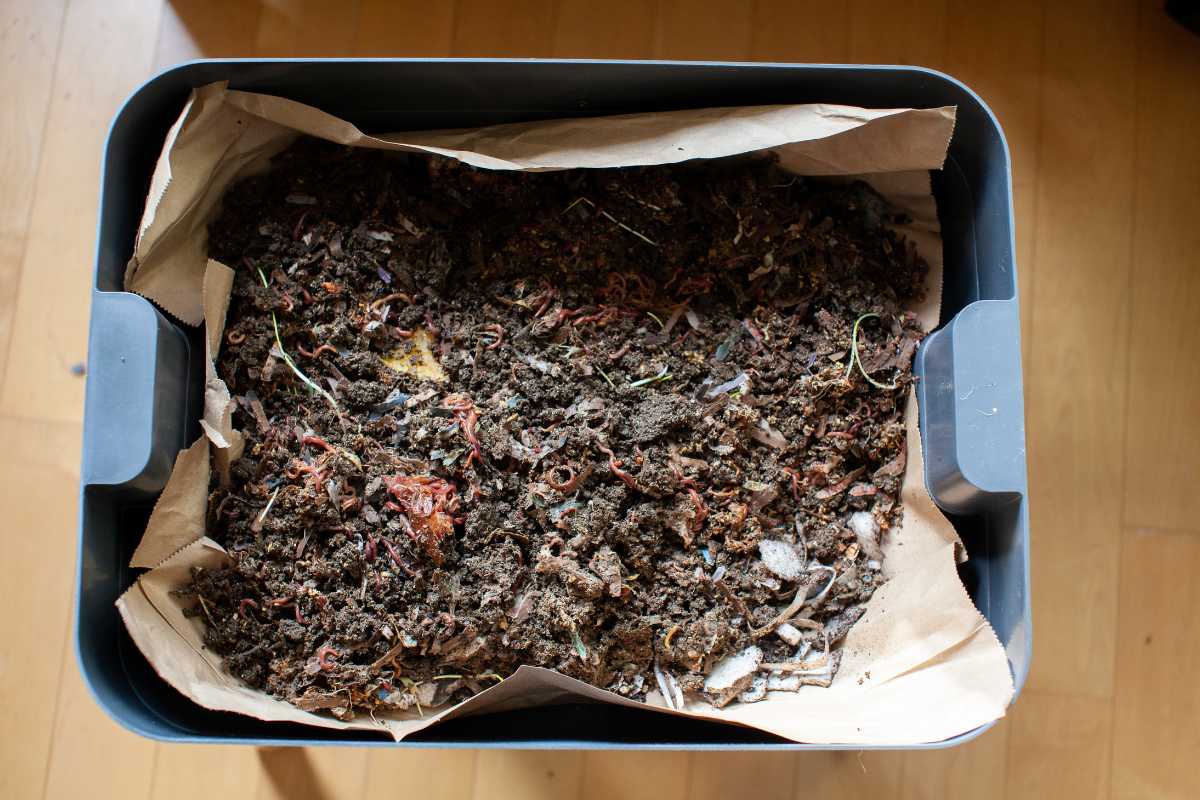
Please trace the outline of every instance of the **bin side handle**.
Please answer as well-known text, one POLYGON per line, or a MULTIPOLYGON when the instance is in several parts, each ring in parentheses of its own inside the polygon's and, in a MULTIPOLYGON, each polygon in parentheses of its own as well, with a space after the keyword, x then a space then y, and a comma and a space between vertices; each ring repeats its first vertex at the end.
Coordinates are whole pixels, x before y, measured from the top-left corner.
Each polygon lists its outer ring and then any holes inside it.
POLYGON ((142 297, 131 293, 94 291, 90 326, 84 424, 82 479, 83 485, 106 485, 152 495, 165 485, 176 453, 182 447, 186 424, 189 345, 185 334, 142 297))
POLYGON ((927 486, 936 502, 948 511, 962 513, 1007 502, 1026 492, 1025 434, 1018 309, 1014 300, 979 300, 963 308, 948 325, 928 337, 918 352, 917 371, 921 378, 918 389, 927 486))

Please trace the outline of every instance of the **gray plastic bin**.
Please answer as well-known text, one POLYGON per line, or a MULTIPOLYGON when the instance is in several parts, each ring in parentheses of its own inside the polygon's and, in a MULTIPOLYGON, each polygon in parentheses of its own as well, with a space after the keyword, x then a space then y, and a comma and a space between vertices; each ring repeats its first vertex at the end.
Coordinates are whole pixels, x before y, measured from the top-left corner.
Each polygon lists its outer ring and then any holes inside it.
MULTIPOLYGON (((1019 692, 1029 668, 1031 631, 1024 425, 1010 167, 1006 145, 996 118, 973 92, 946 75, 910 67, 651 62, 372 59, 366 60, 242 60, 193 62, 166 71, 139 88, 115 116, 105 150, 91 320, 80 506, 77 649, 82 674, 100 705, 118 722, 141 735, 173 742, 234 742, 261 745, 394 744, 366 733, 329 731, 203 710, 159 679, 125 632, 113 602, 137 576, 127 565, 178 451, 199 434, 204 351, 199 331, 176 323, 139 296, 120 291, 154 164, 167 131, 193 87, 226 79, 236 89, 280 95, 319 107, 371 131, 453 127, 543 118, 736 105, 825 102, 875 107, 958 106, 958 120, 945 170, 932 174, 944 236, 946 271, 941 329, 926 340, 916 358, 928 487, 955 524, 972 557, 962 572, 972 597, 1004 643, 1019 692)), ((456 720, 402 744, 447 747, 832 749, 823 745, 798 745, 742 728, 596 704, 573 704, 456 720)), ((933 746, 968 741, 982 729, 933 746)))

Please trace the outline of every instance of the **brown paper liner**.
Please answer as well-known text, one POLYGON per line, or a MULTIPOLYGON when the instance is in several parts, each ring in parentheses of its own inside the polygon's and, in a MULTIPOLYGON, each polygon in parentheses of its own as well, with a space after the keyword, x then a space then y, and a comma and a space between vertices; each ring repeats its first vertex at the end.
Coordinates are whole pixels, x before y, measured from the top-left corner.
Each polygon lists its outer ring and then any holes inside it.
POLYGON ((220 474, 240 452, 241 435, 231 427, 233 400, 212 366, 219 352, 233 271, 206 257, 206 227, 228 185, 258 169, 302 133, 350 145, 447 155, 484 168, 534 170, 660 164, 758 151, 776 152, 783 167, 798 174, 860 176, 913 218, 902 230, 931 266, 927 294, 914 310, 927 332, 937 324, 942 274, 941 240, 927 171, 942 167, 955 121, 953 108, 874 110, 828 105, 728 108, 513 124, 468 130, 422 132, 373 137, 326 113, 285 99, 228 90, 222 83, 197 89, 167 138, 153 180, 125 284, 189 324, 207 324, 209 358, 202 437, 180 455, 131 565, 152 567, 116 602, 132 638, 159 674, 176 689, 206 708, 328 728, 377 730, 399 740, 448 718, 574 700, 591 700, 754 727, 795 741, 836 744, 913 744, 945 740, 1001 717, 1013 695, 1013 683, 1002 645, 968 596, 956 570, 962 543, 925 491, 915 397, 910 396, 906 414, 909 454, 902 492, 904 521, 884 537, 886 583, 873 594, 864 616, 846 636, 841 667, 831 687, 771 693, 766 701, 717 709, 695 700, 680 711, 668 710, 655 695, 642 704, 542 668, 527 667, 465 702, 421 716, 414 713, 346 721, 307 712, 241 684, 222 670, 219 657, 203 648, 203 619, 184 617, 182 603, 169 592, 189 582, 191 567, 225 564, 229 556, 203 533, 211 464, 220 474))

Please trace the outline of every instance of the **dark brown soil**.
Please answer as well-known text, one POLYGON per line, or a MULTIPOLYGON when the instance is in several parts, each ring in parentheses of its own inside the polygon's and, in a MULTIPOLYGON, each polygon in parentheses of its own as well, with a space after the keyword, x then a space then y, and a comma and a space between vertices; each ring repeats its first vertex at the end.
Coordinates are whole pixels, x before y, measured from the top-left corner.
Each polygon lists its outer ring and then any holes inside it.
MULTIPOLYGON (((230 568, 201 573, 181 591, 207 623, 206 642, 244 682, 301 706, 339 715, 460 700, 527 664, 548 667, 627 696, 701 691, 715 664, 754 645, 753 661, 816 665, 812 671, 774 671, 774 688, 828 683, 838 656, 821 654, 844 636, 880 579, 878 537, 896 524, 905 453, 902 409, 920 329, 905 309, 920 291, 926 266, 887 225, 896 215, 864 184, 830 185, 782 173, 770 160, 744 158, 664 167, 529 174, 475 170, 447 160, 341 148, 305 139, 277 158, 271 171, 234 186, 210 232, 210 255, 238 270, 218 371, 236 397, 247 447, 224 486, 214 479, 207 529, 234 557, 230 568), (412 373, 414 365, 438 372, 444 381, 412 373)), ((752 676, 738 674, 732 687, 709 686, 708 699, 723 704, 748 688, 752 676)), ((766 670, 742 700, 761 696, 766 670)))

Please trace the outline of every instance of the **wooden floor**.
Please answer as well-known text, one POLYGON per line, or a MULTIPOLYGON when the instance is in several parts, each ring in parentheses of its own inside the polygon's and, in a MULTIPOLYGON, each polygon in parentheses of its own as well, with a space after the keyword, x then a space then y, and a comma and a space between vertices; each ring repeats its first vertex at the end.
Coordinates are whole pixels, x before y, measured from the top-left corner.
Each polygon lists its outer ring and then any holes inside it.
POLYGON ((1200 283, 1200 40, 1164 18, 1160 2, 815 1, 437 0, 3 0, 0 9, 0 400, 0 507, 9 519, 0 535, 6 567, 0 606, 0 797, 132 798, 319 797, 705 798, 744 794, 753 798, 915 797, 1194 797, 1200 795, 1200 582, 1200 283), (84 361, 100 147, 108 122, 126 93, 157 69, 191 57, 399 55, 622 57, 921 64, 947 71, 977 89, 1002 119, 1013 153, 1021 283, 1033 526, 1035 657, 1032 675, 1011 716, 976 742, 952 751, 914 753, 765 754, 305 751, 166 746, 135 738, 108 720, 91 701, 77 673, 69 636, 83 381, 72 368, 84 361))

